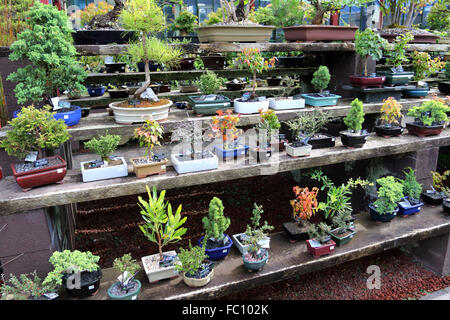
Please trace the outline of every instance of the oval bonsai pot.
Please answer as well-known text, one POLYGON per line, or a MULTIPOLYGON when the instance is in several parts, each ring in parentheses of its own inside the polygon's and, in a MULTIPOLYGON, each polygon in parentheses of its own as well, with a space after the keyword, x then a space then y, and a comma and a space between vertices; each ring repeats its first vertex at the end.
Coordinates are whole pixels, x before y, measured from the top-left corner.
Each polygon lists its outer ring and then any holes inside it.
POLYGON ((234 83, 233 81, 229 81, 225 83, 227 90, 232 91, 237 91, 244 90, 247 84, 247 82, 234 83))
POLYGON ((106 72, 109 73, 124 73, 125 71, 126 63, 119 62, 117 63, 107 63, 105 64, 106 72))
POLYGON ((250 102, 246 101, 242 101, 241 98, 239 98, 234 100, 234 110, 236 113, 243 114, 254 114, 259 113, 259 110, 262 109, 262 111, 267 111, 269 108, 269 100, 261 101, 250 102))
MULTIPOLYGON (((210 260, 214 260, 213 261, 222 259, 226 257, 230 251, 232 244, 233 246, 233 242, 232 240, 229 236, 225 234, 225 241, 223 242, 228 243, 222 247, 210 249, 206 248, 205 252, 208 256, 210 260)), ((204 236, 198 240, 198 244, 201 248, 202 247, 202 243, 204 236)))
POLYGON ((415 122, 407 122, 406 124, 406 128, 410 134, 417 135, 415 136, 423 137, 431 135, 438 135, 442 132, 444 128, 444 124, 439 124, 428 126, 415 122))
POLYGON ((62 285, 66 290, 69 296, 75 298, 82 298, 90 296, 96 293, 100 285, 100 281, 102 277, 102 272, 100 268, 98 270, 91 272, 85 271, 81 272, 81 280, 80 289, 75 289, 77 288, 71 289, 67 288, 67 281, 71 274, 67 274, 63 275, 62 285))
POLYGON ((450 81, 443 81, 438 83, 438 87, 439 91, 443 94, 450 94, 450 81))
POLYGON ((104 86, 86 86, 86 87, 88 91, 89 96, 94 97, 96 97, 103 96, 106 90, 106 87, 104 86))
POLYGON ((417 87, 413 89, 404 89, 402 90, 402 94, 407 97, 415 97, 422 98, 427 96, 429 92, 429 87, 423 87, 425 88, 417 87))
POLYGON ((346 130, 340 132, 341 141, 344 146, 352 148, 359 148, 363 147, 363 146, 367 140, 369 133, 362 134, 354 133, 353 134, 350 130, 346 130))
POLYGON ((110 109, 112 109, 114 113, 115 121, 117 123, 123 124, 140 123, 144 122, 148 119, 160 121, 167 120, 170 107, 173 104, 171 100, 165 99, 169 102, 161 106, 144 108, 135 108, 119 107, 123 101, 113 102, 109 104, 110 109))
POLYGON ((446 196, 441 193, 427 193, 426 191, 421 193, 421 195, 424 202, 425 203, 432 206, 437 206, 442 204, 443 200, 445 197, 446 196))
POLYGON ((295 42, 296 41, 354 41, 355 37, 355 33, 358 27, 346 26, 324 25, 298 25, 300 26, 287 27, 283 28, 286 40, 295 42))
MULTIPOLYGON (((401 201, 398 204, 399 210, 399 214, 402 215, 411 215, 416 213, 419 212, 424 203, 420 202, 419 203, 414 205, 408 206, 401 201)), ((408 197, 404 197, 407 199, 408 199, 408 197)))
POLYGON ((128 89, 121 89, 119 90, 108 90, 109 96, 110 94, 111 99, 123 99, 128 98, 129 94, 130 94, 130 90, 128 89))
POLYGON ((398 206, 393 212, 384 214, 382 215, 378 213, 372 203, 370 204, 369 205, 369 209, 370 215, 372 218, 372 219, 376 221, 387 222, 391 221, 396 216, 399 211, 399 210, 398 206))
POLYGON ((57 120, 63 120, 68 127, 74 126, 74 125, 78 124, 81 118, 82 113, 80 107, 75 105, 71 105, 71 106, 74 110, 67 111, 63 112, 58 112, 53 115, 53 117, 57 120))
POLYGON ((374 127, 374 130, 378 136, 387 137, 385 138, 398 136, 402 134, 405 128, 400 126, 393 126, 389 127, 382 125, 378 125, 374 127))
POLYGON ((203 62, 205 69, 217 70, 221 70, 224 69, 225 64, 226 60, 226 57, 221 55, 210 55, 206 56, 200 56, 200 57, 203 62))
POLYGON ((450 215, 450 199, 444 199, 442 203, 443 207, 443 210, 446 215, 450 215))
POLYGON ((121 286, 119 281, 116 282, 108 288, 107 293, 109 298, 113 300, 136 300, 141 290, 142 285, 140 281, 136 279, 132 280, 137 284, 137 288, 133 289, 135 290, 130 290, 129 292, 122 295, 118 295, 113 293, 113 288, 117 286, 121 286))
POLYGON ((135 32, 127 30, 79 30, 71 34, 74 40, 74 45, 84 45, 107 44, 111 43, 120 44, 124 44, 129 43, 135 34, 135 32))
POLYGON ((380 87, 385 82, 386 78, 385 76, 377 76, 373 77, 365 76, 358 76, 352 75, 348 78, 350 78, 350 83, 355 87, 367 88, 368 87, 375 87, 373 86, 380 87))
POLYGON ((264 258, 258 261, 249 261, 246 257, 247 252, 242 255, 244 267, 248 270, 251 271, 258 271, 262 269, 265 265, 267 262, 269 257, 269 253, 267 249, 263 248, 260 249, 263 250, 265 254, 264 258))
POLYGON ((206 285, 210 282, 214 275, 214 269, 211 269, 211 270, 208 275, 202 278, 198 278, 188 277, 183 272, 182 274, 183 282, 190 287, 202 287, 206 285))

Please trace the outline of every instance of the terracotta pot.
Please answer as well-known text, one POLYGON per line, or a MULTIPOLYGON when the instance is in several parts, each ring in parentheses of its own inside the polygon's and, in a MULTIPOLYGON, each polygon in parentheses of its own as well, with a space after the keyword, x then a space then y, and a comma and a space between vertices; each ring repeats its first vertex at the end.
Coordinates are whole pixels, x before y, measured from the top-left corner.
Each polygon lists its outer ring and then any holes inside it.
POLYGON ((345 26, 321 25, 302 25, 296 26, 283 28, 286 40, 295 42, 296 41, 354 41, 356 31, 359 27, 345 26))
POLYGON ((168 159, 161 160, 161 161, 148 164, 135 164, 135 160, 140 159, 147 159, 144 157, 140 157, 136 158, 131 158, 130 160, 133 165, 134 172, 137 178, 144 178, 150 175, 161 174, 165 174, 166 172, 166 164, 168 163, 168 159))
POLYGON ((406 128, 410 134, 417 135, 415 136, 423 137, 431 135, 439 135, 445 127, 442 124, 440 125, 425 126, 414 122, 409 122, 411 123, 406 123, 406 128))

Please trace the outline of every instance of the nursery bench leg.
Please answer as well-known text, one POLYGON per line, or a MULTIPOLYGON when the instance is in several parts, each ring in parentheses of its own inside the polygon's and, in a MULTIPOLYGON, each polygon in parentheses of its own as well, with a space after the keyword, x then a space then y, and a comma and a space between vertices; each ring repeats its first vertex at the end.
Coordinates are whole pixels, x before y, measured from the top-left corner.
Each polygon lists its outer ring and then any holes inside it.
POLYGON ((442 277, 450 275, 450 233, 448 233, 443 235, 431 238, 425 240, 419 241, 417 247, 412 248, 412 252, 415 258, 422 263, 428 268, 442 277))

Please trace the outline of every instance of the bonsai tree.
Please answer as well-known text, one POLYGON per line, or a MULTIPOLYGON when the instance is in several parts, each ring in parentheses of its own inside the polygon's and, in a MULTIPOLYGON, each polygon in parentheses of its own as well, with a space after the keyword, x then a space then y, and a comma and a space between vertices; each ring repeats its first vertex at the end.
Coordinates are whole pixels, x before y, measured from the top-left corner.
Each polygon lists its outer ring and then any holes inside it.
POLYGON ((179 31, 180 35, 181 36, 185 36, 194 31, 196 26, 198 23, 198 17, 189 11, 184 8, 179 15, 173 22, 169 27, 170 32, 171 31, 179 31))
POLYGON ((446 79, 449 80, 450 80, 450 61, 448 61, 445 63, 444 74, 446 79))
POLYGON ((208 95, 215 94, 219 91, 221 86, 225 83, 226 79, 216 76, 218 75, 214 72, 209 70, 205 74, 201 75, 197 83, 200 91, 204 94, 208 95))
POLYGON ((235 141, 240 133, 240 130, 236 128, 236 124, 240 121, 240 115, 233 115, 231 109, 228 109, 224 114, 222 110, 217 110, 218 116, 213 116, 212 119, 211 129, 213 133, 209 137, 214 137, 221 136, 223 141, 223 145, 224 149, 233 149, 235 145, 235 141))
POLYGON ((430 100, 422 103, 421 107, 414 107, 408 110, 408 115, 414 117, 416 122, 420 123, 421 125, 428 126, 439 124, 445 121, 450 121, 446 113, 450 111, 450 107, 446 106, 442 101, 434 100, 430 100))
POLYGON ((139 226, 140 229, 147 238, 158 245, 160 262, 164 262, 163 250, 162 252, 163 247, 169 244, 178 242, 188 229, 181 226, 186 222, 187 217, 181 218, 181 210, 182 208, 181 203, 173 215, 171 204, 168 201, 164 203, 164 199, 166 191, 162 190, 159 197, 155 185, 151 193, 148 186, 145 186, 150 200, 146 201, 140 196, 138 198, 139 202, 138 204, 141 210, 140 212, 145 222, 143 225, 139 226))
POLYGON ((327 122, 331 117, 329 114, 319 109, 316 108, 311 112, 300 114, 294 120, 290 120, 286 122, 292 133, 292 139, 294 143, 294 147, 300 145, 306 144, 309 139, 321 130, 322 130, 327 122))
POLYGON ((37 299, 41 297, 45 294, 55 290, 55 286, 51 284, 43 285, 42 280, 37 274, 36 269, 32 273, 26 274, 22 274, 18 277, 12 274, 10 276, 9 280, 0 287, 0 296, 2 300, 18 300, 37 299))
POLYGON ((410 167, 407 168, 407 169, 403 171, 405 176, 405 180, 402 180, 403 190, 403 194, 407 197, 409 202, 414 205, 419 203, 420 201, 420 196, 422 192, 422 185, 416 181, 415 171, 410 167))
POLYGON ((96 3, 90 3, 83 9, 77 11, 69 17, 74 20, 75 24, 79 25, 79 26, 83 27, 89 23, 96 16, 105 14, 112 10, 115 7, 104 1, 99 1, 96 3))
POLYGON ((119 281, 119 285, 122 292, 127 293, 134 288, 136 281, 135 283, 134 279, 137 273, 141 268, 139 264, 131 256, 131 254, 126 254, 121 257, 115 259, 113 263, 113 268, 121 275, 118 277, 119 281))
POLYGON ((259 110, 260 117, 258 122, 255 127, 261 132, 265 133, 268 140, 270 140, 270 138, 276 134, 281 126, 281 124, 274 110, 270 109, 264 112, 261 108, 261 110, 259 110))
POLYGON ((318 70, 314 72, 312 81, 311 82, 315 90, 321 93, 328 87, 331 77, 327 66, 320 66, 318 70))
POLYGON ((209 204, 208 216, 203 217, 202 221, 205 232, 205 238, 214 242, 224 244, 225 239, 225 235, 224 233, 228 228, 231 222, 229 218, 224 216, 224 207, 221 200, 217 197, 213 197, 209 204))
POLYGON ((274 17, 270 24, 272 24, 278 27, 289 27, 291 26, 305 24, 306 18, 310 17, 314 9, 309 3, 303 1, 293 0, 271 0, 271 7, 272 13, 274 17))
POLYGON ((257 48, 244 48, 241 53, 238 53, 237 57, 234 61, 234 63, 239 69, 243 69, 247 70, 252 73, 253 77, 252 88, 252 93, 250 97, 250 100, 256 99, 257 78, 257 74, 267 70, 275 66, 275 57, 273 57, 269 60, 265 59, 257 48))
POLYGON ((248 250, 248 254, 254 259, 259 260, 264 257, 264 253, 260 251, 261 247, 261 241, 267 237, 267 232, 273 230, 275 227, 268 225, 266 220, 261 226, 261 216, 263 212, 262 205, 258 206, 255 202, 254 204, 254 208, 252 212, 253 216, 251 219, 251 225, 247 225, 247 230, 246 228, 245 235, 244 244, 249 245, 248 250))
POLYGON ((383 104, 380 110, 381 114, 380 119, 385 127, 390 127, 394 124, 399 124, 399 117, 400 119, 402 115, 401 112, 401 105, 395 98, 391 97, 388 98, 383 100, 383 104))
POLYGON ((155 0, 127 0, 123 9, 120 14, 120 18, 125 29, 134 30, 141 33, 141 39, 129 45, 128 49, 128 53, 133 61, 137 63, 143 61, 145 65, 145 81, 141 87, 134 94, 134 99, 139 99, 141 94, 148 88, 151 82, 150 76, 149 61, 159 64, 163 64, 170 68, 177 65, 182 55, 182 51, 178 48, 174 48, 161 40, 151 36, 165 30, 165 17, 162 9, 160 8, 155 0))
POLYGON ((211 272, 212 268, 212 264, 204 262, 208 257, 205 252, 206 248, 204 244, 202 247, 198 246, 192 247, 191 241, 189 239, 189 249, 179 248, 179 253, 177 254, 180 264, 175 265, 175 270, 184 273, 185 277, 196 278, 204 278, 211 272))
POLYGON ((321 222, 317 225, 312 223, 307 222, 306 229, 307 227, 307 232, 311 240, 315 240, 321 242, 319 243, 323 244, 327 243, 330 239, 330 238, 329 234, 331 230, 330 226, 323 222, 321 222))
POLYGON ((403 72, 402 63, 407 62, 409 58, 405 55, 406 49, 410 46, 407 44, 415 38, 410 32, 406 32, 396 37, 393 43, 393 46, 389 47, 389 50, 386 50, 385 55, 387 58, 385 63, 394 67, 390 69, 394 72, 403 72))
POLYGON ((29 9, 33 2, 33 0, 11 0, 13 1, 3 2, 0 5, 0 46, 9 46, 15 41, 18 34, 28 27, 25 19, 26 13, 29 9))
POLYGON ((438 173, 440 172, 431 171, 432 177, 432 189, 437 193, 441 192, 445 187, 444 188, 444 183, 450 174, 450 170, 446 170, 443 174, 438 173))
POLYGON ((0 146, 5 149, 8 155, 16 157, 20 159, 25 157, 32 151, 36 151, 39 159, 50 153, 70 138, 67 128, 63 120, 56 120, 53 116, 55 113, 50 112, 50 107, 48 106, 41 109, 37 109, 32 106, 22 108, 17 117, 12 119, 9 123, 13 129, 6 132, 6 138, 0 142, 0 146))
POLYGON ((290 203, 293 209, 293 216, 294 220, 298 222, 305 221, 309 220, 319 209, 318 205, 317 196, 319 190, 317 187, 313 187, 311 191, 307 187, 303 188, 296 186, 292 188, 295 195, 295 199, 291 200, 290 203))
POLYGON ((390 23, 389 28, 397 28, 401 26, 408 28, 411 28, 414 22, 417 17, 423 10, 426 6, 434 2, 434 0, 377 0, 377 4, 379 5, 380 9, 384 16, 390 16, 390 23))
POLYGON ((53 252, 52 256, 50 257, 49 262, 55 267, 46 277, 43 282, 43 285, 61 285, 63 280, 63 275, 64 275, 71 271, 75 271, 76 273, 80 273, 84 271, 93 272, 99 269, 98 262, 100 258, 99 256, 93 255, 90 251, 82 252, 78 250, 71 251, 69 250, 65 250, 61 252, 57 251, 53 252))
POLYGON ((358 132, 360 132, 362 128, 362 123, 364 122, 364 118, 363 103, 357 98, 352 101, 350 110, 349 111, 347 115, 343 120, 348 129, 352 132, 360 133, 358 132))
POLYGON ((154 160, 153 147, 161 145, 159 140, 162 139, 164 131, 163 127, 157 121, 153 120, 147 120, 144 125, 140 127, 135 129, 134 134, 134 138, 137 138, 141 147, 146 147, 145 155, 149 163, 154 160))
POLYGON ((117 148, 119 144, 121 137, 118 135, 111 135, 107 134, 99 137, 98 139, 94 138, 84 143, 85 148, 89 149, 97 154, 101 157, 103 161, 109 161, 109 157, 117 148))
POLYGON ((393 213, 397 208, 397 203, 404 198, 403 189, 402 183, 397 181, 393 176, 388 176, 381 178, 377 179, 376 181, 380 186, 377 192, 378 197, 374 204, 376 208, 377 213, 381 215, 393 213))
POLYGON ((436 59, 431 59, 429 53, 425 52, 420 52, 414 51, 412 55, 412 63, 415 71, 414 80, 419 81, 423 80, 429 76, 438 72, 444 68, 444 62, 441 62, 439 57, 434 58, 436 59))
POLYGON ((439 0, 434 3, 426 17, 426 21, 430 29, 438 31, 442 31, 448 34, 450 31, 450 13, 448 8, 449 4, 448 0, 439 0))
POLYGON ((377 33, 375 33, 371 28, 367 28, 363 31, 357 30, 355 34, 355 50, 364 60, 364 76, 367 77, 368 75, 367 69, 368 57, 370 56, 373 60, 377 61, 381 59, 383 52, 383 50, 386 46, 388 42, 377 33))
POLYGON ((324 17, 326 13, 333 12, 340 10, 346 6, 355 6, 369 1, 359 0, 309 0, 310 4, 314 7, 315 11, 312 19, 311 24, 319 25, 323 24, 324 17))
POLYGON ((16 41, 10 45, 11 53, 9 57, 10 61, 27 60, 31 63, 10 74, 6 79, 17 83, 14 91, 19 104, 30 103, 42 103, 53 105, 50 99, 58 94, 58 89, 64 89, 77 90, 81 92, 85 89, 82 84, 87 75, 83 68, 76 63, 76 52, 71 34, 72 30, 66 13, 53 6, 43 4, 35 1, 35 3, 26 14, 29 27, 19 34, 16 41))

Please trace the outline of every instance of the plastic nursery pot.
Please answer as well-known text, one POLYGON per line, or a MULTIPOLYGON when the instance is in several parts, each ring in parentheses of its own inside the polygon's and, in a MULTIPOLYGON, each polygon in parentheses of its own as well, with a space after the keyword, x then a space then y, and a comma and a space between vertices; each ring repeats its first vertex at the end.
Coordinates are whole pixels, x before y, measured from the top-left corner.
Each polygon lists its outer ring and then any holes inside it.
POLYGON ((133 279, 134 288, 130 289, 128 293, 124 292, 122 294, 122 290, 120 288, 121 285, 119 281, 116 282, 108 288, 107 293, 109 298, 113 300, 136 300, 141 290, 142 285, 140 281, 136 279, 134 281, 133 279))
POLYGON ((265 257, 260 260, 256 261, 249 260, 249 254, 245 253, 242 255, 244 267, 248 270, 251 271, 258 271, 262 269, 265 265, 267 262, 269 257, 269 253, 267 249, 263 248, 260 249, 264 252, 264 256, 265 257))
POLYGON ((95 294, 99 288, 102 275, 100 267, 98 270, 91 272, 85 271, 81 272, 80 287, 79 289, 75 288, 71 289, 67 287, 68 281, 70 281, 69 277, 73 274, 64 274, 62 284, 69 296, 75 298, 82 298, 90 296, 95 294))
POLYGON ((337 246, 345 245, 346 244, 352 240, 356 232, 355 230, 349 229, 345 229, 344 233, 339 233, 339 228, 337 228, 332 230, 328 233, 335 242, 337 246))
POLYGON ((384 214, 379 214, 376 210, 376 208, 372 205, 374 204, 369 204, 369 210, 371 218, 376 221, 387 222, 391 221, 396 216, 399 211, 399 210, 398 206, 393 212, 384 214))
MULTIPOLYGON (((420 202, 419 203, 414 205, 410 204, 408 206, 408 203, 404 201, 400 201, 399 203, 398 201, 399 213, 401 215, 411 215, 420 212, 420 210, 424 203, 420 202)), ((408 199, 408 197, 406 197, 404 198, 408 199)))
POLYGON ((444 124, 440 124, 428 126, 415 122, 409 122, 407 123, 406 124, 406 128, 410 134, 417 135, 415 136, 423 137, 433 135, 438 135, 442 132, 444 128, 444 124))
POLYGON ((442 204, 444 213, 447 215, 450 215, 450 199, 446 199, 444 200, 443 200, 442 204))
POLYGON ((441 205, 445 196, 443 193, 437 192, 430 192, 426 191, 421 194, 424 203, 429 205, 436 206, 441 205))
POLYGON ((377 135, 380 136, 387 138, 391 137, 400 136, 403 132, 405 128, 404 128, 400 126, 390 126, 378 125, 374 127, 374 130, 377 135))
MULTIPOLYGON (((229 236, 225 234, 224 243, 226 243, 227 244, 221 247, 208 249, 208 246, 205 250, 205 252, 211 261, 212 259, 213 261, 222 259, 226 257, 230 251, 232 244, 233 246, 233 242, 232 240, 229 236)), ((204 236, 198 240, 198 244, 201 248, 202 247, 202 243, 204 236)))
POLYGON ((211 271, 205 277, 201 278, 195 278, 186 276, 186 274, 182 272, 182 276, 184 283, 190 287, 202 287, 207 285, 212 279, 214 275, 214 269, 211 269, 211 271))
POLYGON ((363 147, 363 146, 367 140, 369 133, 362 134, 358 133, 353 133, 349 130, 345 130, 340 132, 341 141, 344 146, 351 148, 359 148, 363 147))
POLYGON ((103 96, 106 90, 106 87, 104 86, 86 86, 86 87, 88 91, 89 96, 94 97, 96 97, 103 96))
POLYGON ((320 256, 329 254, 333 253, 336 246, 336 243, 332 240, 330 239, 326 244, 322 244, 319 242, 313 239, 308 239, 307 241, 306 239, 307 246, 307 250, 311 253, 312 253, 314 257, 320 257, 320 256))

